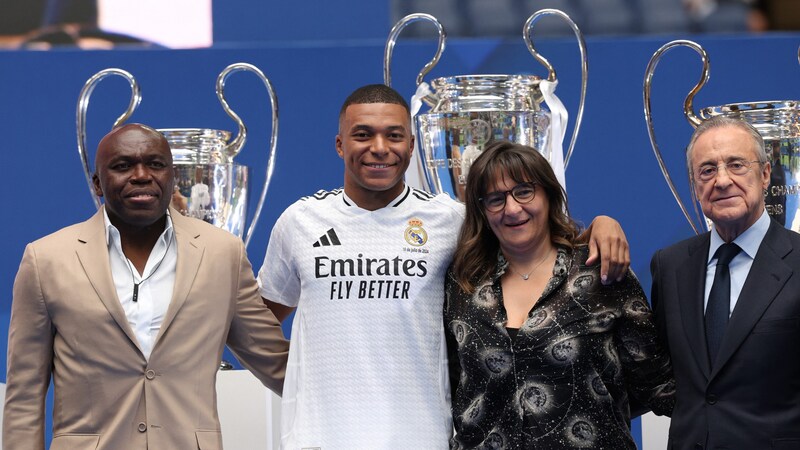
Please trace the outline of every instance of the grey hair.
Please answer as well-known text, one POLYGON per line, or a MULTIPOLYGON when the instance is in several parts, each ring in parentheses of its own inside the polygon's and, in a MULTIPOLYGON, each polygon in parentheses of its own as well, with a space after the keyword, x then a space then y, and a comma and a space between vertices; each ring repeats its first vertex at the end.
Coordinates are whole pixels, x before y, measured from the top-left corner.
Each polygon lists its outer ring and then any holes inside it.
POLYGON ((754 142, 757 159, 762 166, 768 162, 768 156, 765 149, 765 144, 763 138, 757 130, 750 124, 740 119, 723 116, 714 116, 703 121, 695 130, 688 145, 686 153, 687 168, 689 172, 691 181, 694 182, 694 172, 692 166, 692 160, 693 148, 698 138, 706 132, 713 129, 719 128, 730 127, 737 128, 748 133, 754 142))

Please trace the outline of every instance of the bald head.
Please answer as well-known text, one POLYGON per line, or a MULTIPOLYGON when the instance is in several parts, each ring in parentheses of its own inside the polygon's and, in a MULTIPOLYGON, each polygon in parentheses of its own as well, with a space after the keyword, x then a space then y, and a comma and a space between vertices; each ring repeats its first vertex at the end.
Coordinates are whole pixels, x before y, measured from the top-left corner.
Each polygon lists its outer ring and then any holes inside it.
POLYGON ((133 123, 121 125, 115 128, 101 139, 98 145, 97 152, 95 159, 95 169, 97 172, 98 164, 103 159, 113 155, 115 147, 122 142, 132 143, 135 141, 157 145, 166 151, 171 163, 172 157, 167 140, 160 132, 153 128, 143 124, 133 123))

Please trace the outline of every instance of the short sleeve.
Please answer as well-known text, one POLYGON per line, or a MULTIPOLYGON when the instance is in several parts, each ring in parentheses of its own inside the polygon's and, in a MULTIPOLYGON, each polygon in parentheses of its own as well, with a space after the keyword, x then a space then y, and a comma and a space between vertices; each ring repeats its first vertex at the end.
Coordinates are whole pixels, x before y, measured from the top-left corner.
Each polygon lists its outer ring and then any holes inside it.
POLYGON ((280 216, 272 230, 263 264, 258 273, 258 283, 261 296, 271 301, 291 307, 296 307, 300 297, 300 280, 292 250, 293 244, 293 236, 292 231, 296 231, 296 215, 291 207, 280 216))

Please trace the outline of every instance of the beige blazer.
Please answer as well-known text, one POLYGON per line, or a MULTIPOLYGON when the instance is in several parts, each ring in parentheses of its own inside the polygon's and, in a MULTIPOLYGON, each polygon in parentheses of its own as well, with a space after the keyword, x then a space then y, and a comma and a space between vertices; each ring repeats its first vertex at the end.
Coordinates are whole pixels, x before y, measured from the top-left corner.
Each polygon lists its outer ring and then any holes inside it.
POLYGON ((225 343, 268 388, 281 394, 288 349, 278 321, 262 302, 242 241, 225 231, 171 210, 177 246, 177 266, 173 296, 148 362, 143 355, 116 294, 109 263, 102 209, 88 221, 62 229, 27 246, 14 285, 8 348, 7 386, 3 425, 3 448, 9 450, 44 449, 44 402, 51 376, 54 383, 53 439, 51 450, 222 449, 215 390, 216 376, 225 343))

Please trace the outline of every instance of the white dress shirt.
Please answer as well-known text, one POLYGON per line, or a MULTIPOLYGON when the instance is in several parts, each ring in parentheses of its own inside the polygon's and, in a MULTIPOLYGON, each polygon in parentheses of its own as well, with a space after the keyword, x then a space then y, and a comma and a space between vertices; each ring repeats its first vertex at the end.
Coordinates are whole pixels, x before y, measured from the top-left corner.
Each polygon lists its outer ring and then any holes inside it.
POLYGON ((140 275, 135 267, 123 253, 119 231, 110 221, 104 209, 104 216, 111 271, 119 301, 122 305, 131 328, 145 357, 149 359, 158 333, 171 300, 174 285, 177 259, 177 246, 174 241, 174 232, 171 219, 168 214, 165 228, 151 252, 145 266, 144 272, 140 275), (139 284, 137 302, 133 301, 134 282, 139 284))
MULTIPOLYGON (((732 241, 743 250, 737 254, 729 264, 731 286, 730 313, 733 311, 750 270, 757 252, 770 226, 770 218, 765 209, 759 219, 743 233, 732 241)), ((710 244, 708 256, 704 298, 704 310, 707 305, 716 270, 717 260, 715 254, 720 246, 725 243, 714 227, 710 235, 710 244)))

